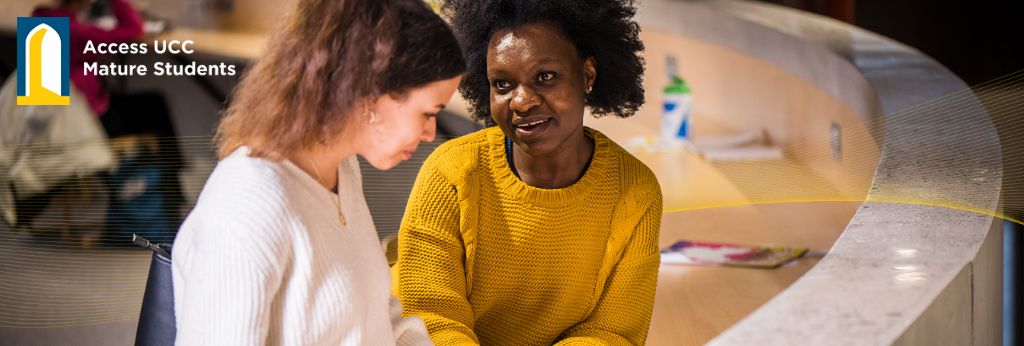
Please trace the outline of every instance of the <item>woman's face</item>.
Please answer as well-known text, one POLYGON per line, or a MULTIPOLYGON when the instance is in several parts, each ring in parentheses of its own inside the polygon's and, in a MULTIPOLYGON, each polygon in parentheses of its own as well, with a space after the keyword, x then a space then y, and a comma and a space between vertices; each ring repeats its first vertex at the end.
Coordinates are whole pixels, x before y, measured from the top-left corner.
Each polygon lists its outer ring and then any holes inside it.
POLYGON ((556 27, 547 23, 537 23, 497 32, 492 38, 488 46, 487 61, 487 75, 490 86, 490 108, 492 116, 499 127, 522 150, 531 155, 544 156, 552 154, 576 133, 581 135, 586 93, 597 75, 593 58, 582 59, 574 46, 556 27))
POLYGON ((435 140, 436 116, 446 106, 461 80, 460 76, 449 79, 435 82, 410 90, 401 99, 387 95, 380 97, 372 107, 374 114, 360 120, 366 122, 363 132, 365 140, 358 153, 374 167, 380 170, 387 170, 410 158, 417 148, 420 142, 429 142, 435 140))

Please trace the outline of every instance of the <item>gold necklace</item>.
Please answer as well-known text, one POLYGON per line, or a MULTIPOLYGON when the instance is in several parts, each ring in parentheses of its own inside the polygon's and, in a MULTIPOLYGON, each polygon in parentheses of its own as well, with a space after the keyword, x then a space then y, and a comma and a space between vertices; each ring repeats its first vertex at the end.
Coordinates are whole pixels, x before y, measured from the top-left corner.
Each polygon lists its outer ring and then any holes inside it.
MULTIPOLYGON (((346 219, 340 207, 340 193, 335 200, 335 198, 331 199, 336 207, 338 218, 340 222, 343 226, 347 225, 346 219)), ((326 185, 324 180, 319 170, 314 161, 310 158, 310 162, 319 180, 322 184, 326 185)))

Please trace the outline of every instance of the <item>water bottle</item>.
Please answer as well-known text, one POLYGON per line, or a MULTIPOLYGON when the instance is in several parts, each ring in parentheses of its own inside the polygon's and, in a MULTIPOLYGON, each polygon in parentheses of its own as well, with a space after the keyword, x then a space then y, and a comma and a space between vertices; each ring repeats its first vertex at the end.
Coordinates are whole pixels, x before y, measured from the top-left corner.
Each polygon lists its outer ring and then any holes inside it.
POLYGON ((681 147, 689 141, 691 137, 690 124, 691 126, 691 115, 693 106, 691 90, 684 80, 675 74, 675 59, 670 56, 668 62, 668 71, 671 83, 663 89, 663 106, 661 136, 662 142, 665 147, 672 148, 681 147))

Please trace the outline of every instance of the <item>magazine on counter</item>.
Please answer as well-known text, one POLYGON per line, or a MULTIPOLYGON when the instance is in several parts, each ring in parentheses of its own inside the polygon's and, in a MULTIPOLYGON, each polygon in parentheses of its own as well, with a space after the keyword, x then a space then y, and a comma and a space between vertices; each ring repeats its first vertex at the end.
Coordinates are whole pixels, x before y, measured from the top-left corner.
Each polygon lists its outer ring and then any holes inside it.
POLYGON ((804 255, 809 250, 805 248, 798 248, 767 246, 749 246, 725 243, 703 242, 681 240, 661 251, 661 257, 662 263, 675 264, 733 266, 763 268, 774 268, 804 255))

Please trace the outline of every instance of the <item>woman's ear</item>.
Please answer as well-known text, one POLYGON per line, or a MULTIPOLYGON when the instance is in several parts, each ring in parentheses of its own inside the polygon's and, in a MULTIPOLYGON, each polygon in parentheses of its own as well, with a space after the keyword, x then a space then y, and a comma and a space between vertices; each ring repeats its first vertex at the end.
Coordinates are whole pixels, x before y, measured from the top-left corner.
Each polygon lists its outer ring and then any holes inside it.
POLYGON ((589 57, 584 60, 583 66, 583 72, 586 90, 587 94, 591 92, 593 87, 596 80, 596 62, 593 57, 589 57))
POLYGON ((364 98, 359 108, 360 110, 357 115, 362 122, 369 122, 371 114, 374 113, 384 96, 376 96, 374 97, 370 97, 364 98))

